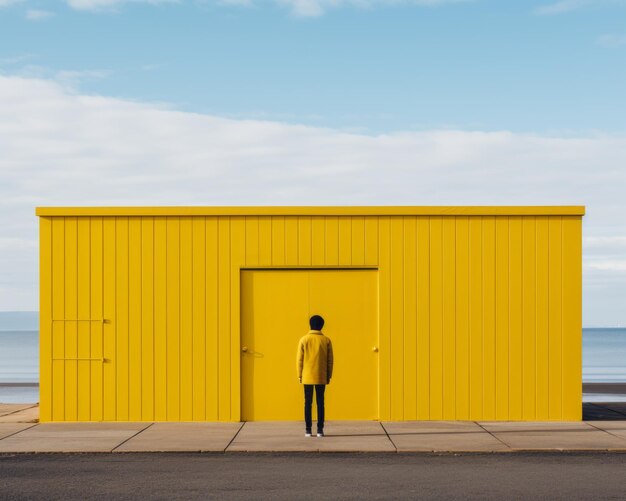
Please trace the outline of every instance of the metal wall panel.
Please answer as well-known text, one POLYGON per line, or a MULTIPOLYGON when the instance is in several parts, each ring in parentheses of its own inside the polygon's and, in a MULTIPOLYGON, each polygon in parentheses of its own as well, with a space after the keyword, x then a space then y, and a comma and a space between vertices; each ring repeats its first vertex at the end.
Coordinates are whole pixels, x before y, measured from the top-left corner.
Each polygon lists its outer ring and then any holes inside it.
POLYGON ((378 215, 374 206, 370 215, 313 214, 309 215, 144 215, 45 215, 40 218, 41 328, 41 421, 235 421, 240 419, 240 269, 245 268, 302 267, 374 267, 378 269, 380 358, 379 389, 380 419, 581 420, 581 215, 492 215, 476 215, 460 212, 456 215, 378 215))

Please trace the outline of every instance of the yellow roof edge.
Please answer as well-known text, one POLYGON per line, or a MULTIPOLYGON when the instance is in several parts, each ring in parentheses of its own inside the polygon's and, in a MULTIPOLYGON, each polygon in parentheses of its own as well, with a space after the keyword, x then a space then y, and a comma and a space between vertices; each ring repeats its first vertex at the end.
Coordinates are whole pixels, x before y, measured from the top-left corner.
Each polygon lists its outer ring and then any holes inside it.
POLYGON ((584 216, 586 206, 171 206, 149 207, 132 206, 128 207, 114 206, 112 207, 36 207, 36 216, 271 216, 375 216, 431 215, 448 216, 465 215, 469 216, 488 215, 563 215, 584 216))

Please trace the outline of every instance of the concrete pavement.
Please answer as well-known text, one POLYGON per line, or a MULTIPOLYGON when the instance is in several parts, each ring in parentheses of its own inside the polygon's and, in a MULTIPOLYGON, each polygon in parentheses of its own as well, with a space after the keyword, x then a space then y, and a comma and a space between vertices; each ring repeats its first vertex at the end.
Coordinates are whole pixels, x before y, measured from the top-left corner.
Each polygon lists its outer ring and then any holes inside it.
POLYGON ((23 422, 27 422, 34 423, 38 422, 39 414, 38 404, 4 404, 0 403, 0 423, 23 422))
POLYGON ((32 405, 2 404, 0 408, 0 453, 29 452, 243 452, 499 452, 526 451, 626 451, 626 404, 598 404, 586 405, 585 413, 586 421, 576 422, 484 422, 462 421, 329 421, 326 426, 326 438, 304 438, 302 421, 231 423, 186 422, 182 423, 36 423, 38 408, 32 405))

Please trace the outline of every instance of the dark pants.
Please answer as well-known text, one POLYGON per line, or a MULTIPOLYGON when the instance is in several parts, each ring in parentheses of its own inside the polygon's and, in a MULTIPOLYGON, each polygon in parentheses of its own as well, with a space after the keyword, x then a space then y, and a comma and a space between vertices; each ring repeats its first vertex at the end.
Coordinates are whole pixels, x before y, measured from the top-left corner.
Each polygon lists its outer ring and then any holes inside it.
POLYGON ((317 432, 323 432, 324 424, 324 401, 325 385, 321 384, 317 385, 309 385, 305 384, 304 387, 305 405, 304 410, 306 431, 310 432, 312 428, 312 407, 313 391, 315 388, 318 421, 317 424, 317 432))

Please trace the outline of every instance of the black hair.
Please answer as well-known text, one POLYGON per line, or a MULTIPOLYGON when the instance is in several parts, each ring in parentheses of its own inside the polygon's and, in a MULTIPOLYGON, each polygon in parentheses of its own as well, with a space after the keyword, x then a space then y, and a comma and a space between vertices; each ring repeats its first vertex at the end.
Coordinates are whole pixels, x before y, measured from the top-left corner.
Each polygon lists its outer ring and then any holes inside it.
POLYGON ((324 324, 324 319, 319 315, 314 315, 309 319, 310 327, 313 330, 321 330, 324 324))

